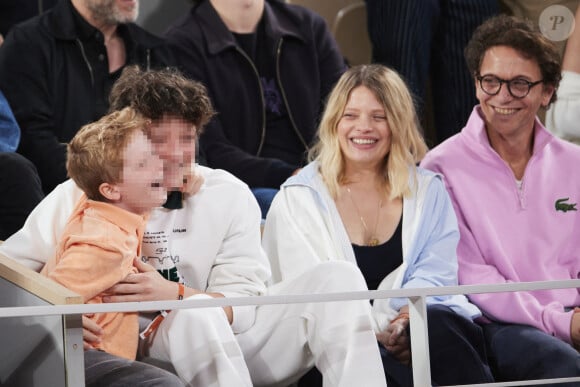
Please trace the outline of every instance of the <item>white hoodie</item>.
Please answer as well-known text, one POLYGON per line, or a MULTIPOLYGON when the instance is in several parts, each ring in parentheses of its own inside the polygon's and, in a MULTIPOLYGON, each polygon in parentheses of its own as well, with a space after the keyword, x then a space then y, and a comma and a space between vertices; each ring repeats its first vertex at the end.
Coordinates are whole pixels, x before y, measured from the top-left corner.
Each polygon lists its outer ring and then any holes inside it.
MULTIPOLYGON (((254 196, 245 184, 226 171, 197 166, 205 180, 199 192, 185 198, 182 209, 176 210, 157 208, 152 211, 143 238, 142 259, 173 280, 178 276, 187 286, 208 292, 218 292, 227 296, 242 296, 263 295, 266 291, 265 283, 270 277, 269 263, 260 245, 260 210, 254 196)), ((55 249, 68 219, 82 192, 71 179, 55 188, 31 213, 22 229, 6 240, 0 247, 1 253, 36 271, 40 271, 47 260, 55 254, 55 249)), ((234 307, 233 331, 237 333, 247 330, 254 322, 254 306, 234 307)))

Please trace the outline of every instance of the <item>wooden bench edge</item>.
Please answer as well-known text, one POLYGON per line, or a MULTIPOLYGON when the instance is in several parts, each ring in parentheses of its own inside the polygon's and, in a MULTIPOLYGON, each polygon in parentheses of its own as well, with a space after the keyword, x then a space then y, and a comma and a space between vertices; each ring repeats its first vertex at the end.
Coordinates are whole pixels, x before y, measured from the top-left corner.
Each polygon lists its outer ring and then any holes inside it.
POLYGON ((0 253, 0 277, 46 301, 51 304, 57 305, 68 304, 82 304, 83 300, 81 296, 63 286, 40 274, 24 266, 0 253))

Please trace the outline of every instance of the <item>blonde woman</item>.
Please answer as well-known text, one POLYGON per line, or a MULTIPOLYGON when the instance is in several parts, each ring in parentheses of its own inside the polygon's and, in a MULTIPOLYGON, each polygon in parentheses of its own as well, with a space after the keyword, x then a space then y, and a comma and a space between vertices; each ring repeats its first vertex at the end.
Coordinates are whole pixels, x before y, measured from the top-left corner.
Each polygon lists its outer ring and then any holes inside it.
MULTIPOLYGON (((272 265, 274 282, 283 282, 299 276, 309 268, 326 261, 343 260, 358 266, 370 289, 414 288, 457 284, 457 266, 456 249, 459 237, 456 218, 448 195, 440 176, 415 166, 427 150, 419 129, 412 99, 406 86, 397 73, 382 65, 366 65, 352 68, 343 75, 331 93, 319 127, 318 141, 311 152, 311 162, 297 175, 287 180, 274 200, 266 221, 263 244, 272 265)), ((486 362, 481 329, 472 320, 480 316, 480 311, 463 296, 430 297, 428 309, 432 377, 436 384, 459 384, 491 382, 492 377, 486 362)), ((372 312, 386 375, 389 386, 412 386, 410 359, 408 308, 405 299, 374 300, 372 312)))

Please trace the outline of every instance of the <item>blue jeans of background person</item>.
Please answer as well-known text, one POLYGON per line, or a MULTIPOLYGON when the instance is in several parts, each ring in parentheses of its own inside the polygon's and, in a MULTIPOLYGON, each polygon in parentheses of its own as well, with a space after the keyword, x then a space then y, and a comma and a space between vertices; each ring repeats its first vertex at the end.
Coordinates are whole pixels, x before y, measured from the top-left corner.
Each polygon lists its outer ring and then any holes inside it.
MULTIPOLYGON (((514 324, 504 324, 495 322, 482 325, 485 337, 490 364, 498 381, 506 381, 570 377, 580 377, 580 354, 571 345, 536 328, 530 326, 514 324)), ((564 386, 580 386, 579 382, 558 385, 564 386)), ((542 386, 554 386, 545 384, 542 386)))
POLYGON ((29 214, 34 208, 44 197, 41 182, 35 167, 29 160, 19 154, 11 152, 0 152, 0 240, 4 240, 21 228, 29 214))
MULTIPOLYGON (((481 327, 473 322, 457 314, 445 305, 428 305, 427 310, 431 373, 433 385, 444 385, 492 383, 494 380, 487 362, 484 337, 481 327)), ((379 345, 388 387, 413 387, 412 368, 401 363, 392 356, 380 343, 379 345)), ((318 385, 314 374, 318 371, 310 371, 299 383, 299 387, 308 387, 321 386, 321 377, 318 385)))
POLYGON ((475 97, 475 88, 472 74, 468 71, 463 52, 473 32, 483 21, 499 12, 498 0, 365 0, 367 5, 368 30, 373 49, 373 61, 384 64, 396 70, 403 76, 416 99, 417 109, 420 117, 424 115, 428 80, 431 80, 433 115, 436 138, 431 140, 429 145, 433 146, 459 131, 464 125, 477 101, 475 97))
POLYGON ((265 219, 268 211, 276 193, 278 192, 278 189, 270 188, 251 188, 251 190, 257 200, 261 210, 262 215, 262 219, 265 219))
POLYGON ((96 350, 87 350, 84 354, 86 387, 126 387, 130 386, 149 387, 184 387, 185 385, 177 376, 156 366, 137 361, 131 361, 126 359, 120 358, 105 352, 96 350))

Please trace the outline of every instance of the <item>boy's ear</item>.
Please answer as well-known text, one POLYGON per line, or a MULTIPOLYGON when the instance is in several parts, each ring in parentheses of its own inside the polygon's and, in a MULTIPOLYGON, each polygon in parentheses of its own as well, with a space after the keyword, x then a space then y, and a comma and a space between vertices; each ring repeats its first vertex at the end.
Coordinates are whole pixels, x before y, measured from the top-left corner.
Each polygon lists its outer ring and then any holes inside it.
POLYGON ((100 194, 107 199, 113 202, 119 201, 121 198, 121 194, 119 190, 117 185, 105 182, 100 184, 99 189, 100 194))

